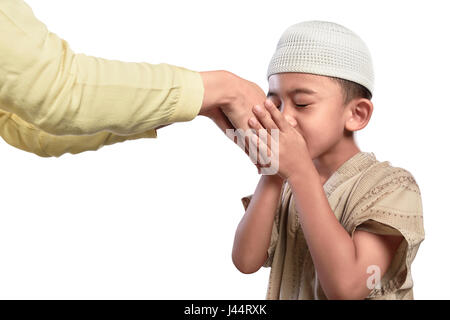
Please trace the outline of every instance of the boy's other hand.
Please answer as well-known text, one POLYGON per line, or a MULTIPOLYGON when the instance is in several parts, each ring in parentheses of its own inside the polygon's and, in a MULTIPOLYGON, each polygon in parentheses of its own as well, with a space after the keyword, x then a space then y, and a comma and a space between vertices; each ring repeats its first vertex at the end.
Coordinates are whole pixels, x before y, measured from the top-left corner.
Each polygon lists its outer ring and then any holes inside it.
POLYGON ((297 174, 305 161, 311 161, 311 159, 305 139, 296 128, 297 124, 293 118, 286 118, 276 107, 270 99, 266 99, 262 107, 260 105, 253 107, 254 116, 249 119, 249 124, 252 129, 259 130, 263 129, 267 130, 267 136, 259 137, 256 134, 252 137, 253 143, 258 144, 258 148, 264 147, 264 150, 268 150, 268 156, 277 161, 278 169, 278 173, 283 179, 287 179, 294 174, 297 174), (271 137, 277 138, 275 134, 270 133, 275 130, 278 130, 278 140, 271 137))

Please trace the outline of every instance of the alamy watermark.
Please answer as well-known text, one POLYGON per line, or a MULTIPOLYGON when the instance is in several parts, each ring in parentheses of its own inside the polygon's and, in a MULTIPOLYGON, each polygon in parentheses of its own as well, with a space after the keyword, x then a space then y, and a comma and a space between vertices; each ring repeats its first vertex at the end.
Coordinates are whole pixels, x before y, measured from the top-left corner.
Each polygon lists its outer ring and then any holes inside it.
POLYGON ((271 129, 269 135, 266 129, 249 129, 245 130, 241 129, 226 129, 226 136, 229 137, 232 141, 237 142, 237 144, 242 150, 246 151, 246 138, 248 138, 248 154, 254 164, 258 164, 260 167, 262 175, 272 175, 277 173, 279 168, 279 129, 271 129), (269 146, 269 141, 270 143, 270 149, 269 146))
POLYGON ((381 270, 379 266, 377 265, 371 265, 366 269, 366 273, 371 274, 369 273, 373 273, 373 274, 369 276, 366 282, 367 288, 372 290, 373 289, 380 289, 381 287, 380 280, 381 270))

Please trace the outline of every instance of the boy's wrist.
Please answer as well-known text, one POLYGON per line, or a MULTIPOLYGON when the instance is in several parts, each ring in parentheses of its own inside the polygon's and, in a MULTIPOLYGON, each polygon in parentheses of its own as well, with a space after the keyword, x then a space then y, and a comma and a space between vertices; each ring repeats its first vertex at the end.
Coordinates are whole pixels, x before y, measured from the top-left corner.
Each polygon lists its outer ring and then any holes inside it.
POLYGON ((262 175, 261 179, 262 179, 269 183, 275 184, 279 186, 280 186, 284 183, 284 179, 277 174, 272 174, 274 175, 262 175))

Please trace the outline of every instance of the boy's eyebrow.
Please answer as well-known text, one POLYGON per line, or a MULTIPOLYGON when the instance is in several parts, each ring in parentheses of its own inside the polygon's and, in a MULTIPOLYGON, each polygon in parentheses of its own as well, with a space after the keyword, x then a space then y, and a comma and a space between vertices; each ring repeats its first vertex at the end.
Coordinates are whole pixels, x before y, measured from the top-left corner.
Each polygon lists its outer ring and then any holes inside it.
MULTIPOLYGON (((301 93, 313 95, 317 94, 317 92, 313 90, 306 88, 296 88, 288 92, 289 95, 299 93, 301 93)), ((267 98, 271 96, 277 95, 276 94, 276 93, 268 91, 267 98)))

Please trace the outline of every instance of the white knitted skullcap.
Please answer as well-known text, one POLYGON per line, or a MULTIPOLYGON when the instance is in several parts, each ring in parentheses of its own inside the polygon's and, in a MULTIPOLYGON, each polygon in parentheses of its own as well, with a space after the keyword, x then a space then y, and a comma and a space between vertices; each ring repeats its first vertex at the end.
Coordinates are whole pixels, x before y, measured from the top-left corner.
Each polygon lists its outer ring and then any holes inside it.
POLYGON ((291 26, 283 33, 279 41, 275 52, 270 62, 267 73, 267 79, 273 74, 285 72, 295 72, 308 73, 327 76, 337 77, 355 82, 365 87, 373 94, 374 80, 374 75, 372 61, 370 53, 367 47, 361 38, 353 32, 345 27, 335 23, 324 21, 305 21, 291 26))

